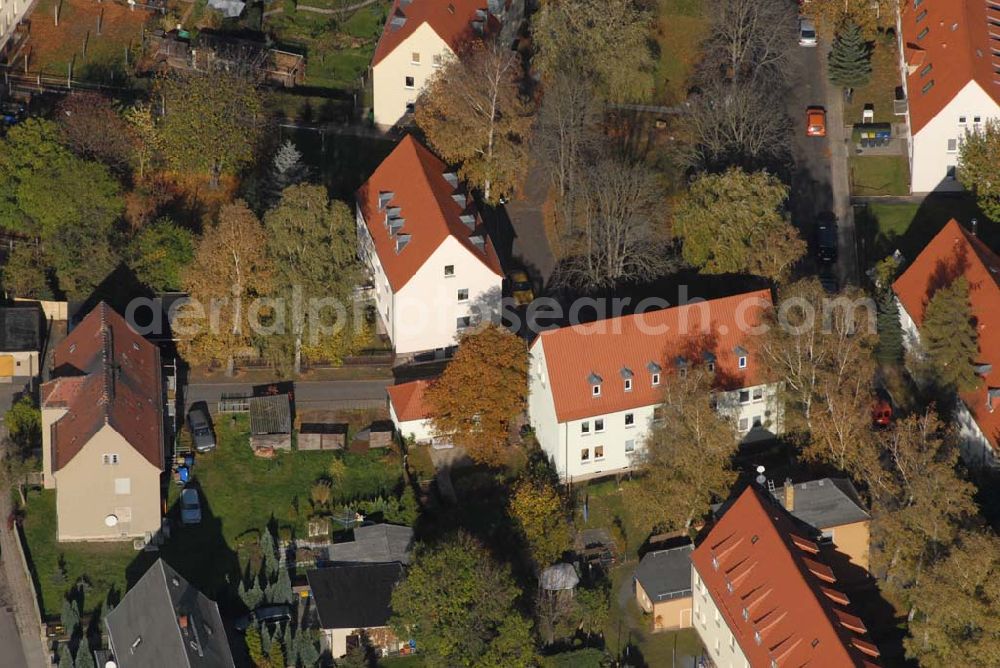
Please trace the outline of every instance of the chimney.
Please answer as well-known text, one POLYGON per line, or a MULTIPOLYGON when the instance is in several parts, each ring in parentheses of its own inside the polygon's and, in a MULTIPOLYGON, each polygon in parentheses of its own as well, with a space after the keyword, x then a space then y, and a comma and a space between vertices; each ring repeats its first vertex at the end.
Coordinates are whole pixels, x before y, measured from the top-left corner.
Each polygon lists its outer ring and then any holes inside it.
POLYGON ((787 511, 792 512, 794 511, 794 486, 790 478, 786 478, 784 485, 784 506, 787 511))
POLYGON ((186 629, 188 626, 188 617, 185 615, 180 615, 178 618, 178 624, 181 629, 186 629))
POLYGON ((994 412, 995 408, 994 403, 995 400, 1000 400, 1000 388, 987 388, 987 407, 990 413, 994 412))

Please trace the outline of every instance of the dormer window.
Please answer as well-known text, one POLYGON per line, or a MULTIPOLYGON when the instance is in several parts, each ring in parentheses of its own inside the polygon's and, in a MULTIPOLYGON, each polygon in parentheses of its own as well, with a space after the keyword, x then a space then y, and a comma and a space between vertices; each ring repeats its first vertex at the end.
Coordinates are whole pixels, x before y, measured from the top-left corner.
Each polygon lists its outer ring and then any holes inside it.
POLYGON ((748 351, 740 346, 737 346, 734 350, 738 360, 738 369, 744 369, 747 367, 748 357, 748 351))
POLYGON ((675 364, 678 372, 678 376, 682 378, 686 377, 688 369, 688 362, 683 356, 678 356, 675 360, 675 364))
POLYGON ((621 377, 623 378, 624 384, 624 391, 628 392, 632 391, 634 374, 632 370, 626 367, 623 367, 620 372, 621 377))
POLYGON ((592 396, 597 397, 601 396, 601 386, 603 379, 597 374, 592 372, 588 377, 588 382, 591 386, 592 396))
POLYGON ((652 361, 647 364, 647 369, 651 376, 651 385, 655 387, 660 384, 660 377, 661 369, 660 365, 652 361))

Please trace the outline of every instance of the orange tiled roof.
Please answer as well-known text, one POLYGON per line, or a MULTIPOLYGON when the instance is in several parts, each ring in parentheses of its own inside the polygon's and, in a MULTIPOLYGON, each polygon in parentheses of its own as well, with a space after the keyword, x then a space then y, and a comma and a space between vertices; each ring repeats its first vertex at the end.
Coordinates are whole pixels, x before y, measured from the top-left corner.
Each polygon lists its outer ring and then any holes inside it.
MULTIPOLYGON (((877 667, 878 650, 863 636, 866 632, 863 622, 837 601, 848 600, 845 595, 831 588, 832 571, 820 561, 818 545, 795 533, 795 525, 785 510, 754 486, 745 489, 693 551, 691 559, 705 587, 750 664, 756 666, 796 667, 800 666, 877 667)), ((701 595, 695 587, 694 597, 701 595)))
POLYGON ((658 365, 664 373, 677 368, 680 359, 714 358, 718 382, 724 390, 759 384, 761 372, 758 356, 752 353, 752 337, 745 331, 760 324, 762 312, 772 304, 768 289, 640 314, 624 316, 546 331, 539 335, 531 347, 542 346, 558 422, 563 422, 656 404, 662 401, 662 387, 652 386, 652 375, 658 365), (743 370, 738 368, 739 349, 746 350, 747 366, 743 370), (593 397, 593 381, 598 379, 601 385, 601 396, 593 397), (630 373, 633 378, 632 389, 626 392, 624 380, 630 373))
POLYGON ((1000 22, 1000 10, 987 7, 987 0, 925 0, 915 7, 913 2, 902 3, 900 10, 904 56, 912 72, 907 75, 911 132, 916 134, 948 104, 962 88, 974 80, 1000 105, 1000 28, 990 23, 991 20, 1000 22), (931 80, 935 83, 927 91, 922 92, 931 80), (921 71, 929 66, 930 70, 921 77, 921 71))
POLYGON ((141 454, 156 467, 163 469, 163 430, 161 386, 158 349, 129 327, 127 321, 102 301, 69 334, 54 351, 54 379, 44 384, 40 391, 43 406, 65 407, 67 411, 53 426, 53 471, 62 469, 105 424, 110 424, 141 454))
POLYGON ((424 402, 425 392, 431 382, 424 380, 417 380, 386 387, 389 398, 398 420, 402 422, 424 419, 429 416, 429 410, 424 402))
MULTIPOLYGON (((488 0, 395 0, 374 53, 372 65, 375 66, 404 41, 421 25, 427 23, 455 52, 459 51, 463 43, 475 38, 477 34, 472 27, 472 22, 478 18, 476 13, 479 9, 485 12, 488 0)), ((496 20, 487 15, 487 21, 491 23, 496 20)))
POLYGON ((977 389, 964 393, 962 398, 995 451, 1000 447, 1000 397, 992 401, 994 410, 990 410, 989 389, 1000 390, 1000 258, 980 240, 952 219, 928 244, 907 269, 893 284, 894 291, 905 310, 919 327, 922 323, 926 306, 936 290, 947 285, 960 276, 964 276, 969 284, 972 310, 978 324, 980 363, 990 365, 990 369, 982 374, 983 381, 977 389))
POLYGON ((472 200, 454 179, 450 182, 445 175, 450 173, 445 164, 411 136, 406 135, 357 192, 357 199, 382 266, 394 293, 403 287, 448 236, 454 237, 498 276, 502 275, 499 259, 472 200), (402 227, 393 233, 387 223, 387 216, 391 209, 403 220, 402 227), (397 239, 408 234, 408 243, 397 253, 397 239), (484 239, 482 249, 474 243, 474 236, 484 239), (388 199, 380 203, 382 194, 388 199))

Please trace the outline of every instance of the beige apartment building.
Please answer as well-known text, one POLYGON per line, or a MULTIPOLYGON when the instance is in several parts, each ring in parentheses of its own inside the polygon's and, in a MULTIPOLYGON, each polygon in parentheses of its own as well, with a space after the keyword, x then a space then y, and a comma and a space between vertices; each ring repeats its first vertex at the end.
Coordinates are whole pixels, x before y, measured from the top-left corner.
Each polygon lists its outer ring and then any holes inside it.
POLYGON ((42 385, 40 393, 42 418, 44 488, 56 490, 58 541, 106 541, 150 538, 159 530, 162 514, 161 475, 164 469, 163 396, 158 348, 133 331, 123 318, 102 301, 54 350, 53 379, 42 385))

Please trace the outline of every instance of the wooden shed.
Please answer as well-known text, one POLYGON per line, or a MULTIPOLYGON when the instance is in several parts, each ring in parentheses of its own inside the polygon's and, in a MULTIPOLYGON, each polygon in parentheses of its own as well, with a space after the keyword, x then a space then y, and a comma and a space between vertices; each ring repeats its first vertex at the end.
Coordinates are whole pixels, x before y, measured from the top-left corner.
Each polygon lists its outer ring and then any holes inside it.
POLYGON ((255 396, 249 398, 250 434, 251 447, 256 451, 278 449, 291 450, 292 419, 291 414, 291 400, 289 394, 273 394, 275 395, 255 396))
POLYGON ((297 445, 299 450, 341 450, 345 447, 348 427, 347 423, 325 422, 303 422, 300 427, 298 433, 297 445))

